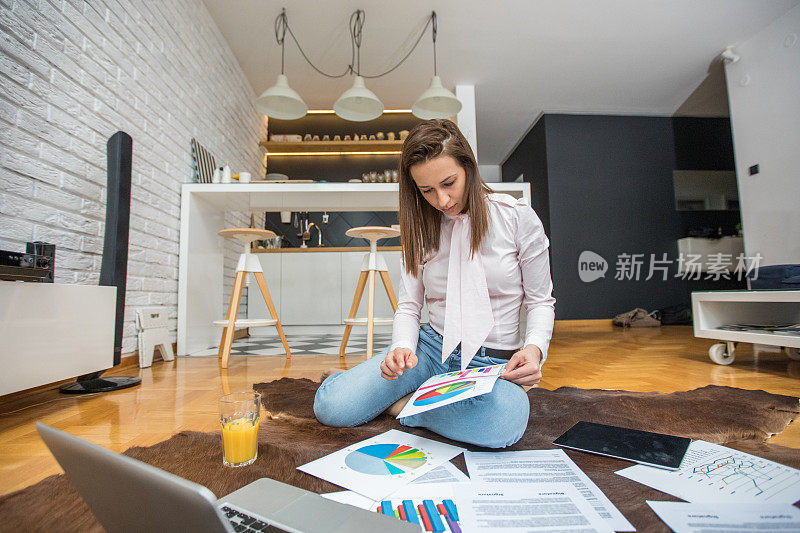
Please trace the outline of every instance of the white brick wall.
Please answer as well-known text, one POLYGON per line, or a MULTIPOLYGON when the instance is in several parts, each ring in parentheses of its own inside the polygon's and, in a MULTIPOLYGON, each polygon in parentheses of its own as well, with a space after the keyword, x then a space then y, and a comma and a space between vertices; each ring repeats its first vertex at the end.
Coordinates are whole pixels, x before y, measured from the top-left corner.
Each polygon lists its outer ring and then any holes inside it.
MULTIPOLYGON (((194 137, 235 170, 263 173, 263 154, 256 143, 266 135, 266 122, 253 106, 254 95, 237 62, 201 0, 0 0, 0 249, 23 250, 25 241, 42 240, 57 244, 56 283, 98 283, 105 220, 106 140, 119 129, 133 136, 133 186, 123 354, 135 351, 134 308, 143 305, 166 305, 170 308, 171 328, 176 329, 178 250, 181 183, 191 180, 190 138, 194 137)), ((250 214, 230 213, 225 220, 232 225, 248 225, 250 214)), ((226 267, 231 270, 240 249, 233 242, 226 249, 226 267)))

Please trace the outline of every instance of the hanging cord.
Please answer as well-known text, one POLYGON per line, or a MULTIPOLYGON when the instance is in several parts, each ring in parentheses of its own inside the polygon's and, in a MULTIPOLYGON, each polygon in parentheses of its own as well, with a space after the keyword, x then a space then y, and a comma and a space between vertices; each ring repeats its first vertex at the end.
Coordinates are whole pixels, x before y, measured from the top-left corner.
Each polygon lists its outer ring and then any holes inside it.
MULTIPOLYGON (((362 30, 365 19, 365 12, 359 9, 351 15, 350 24, 351 44, 354 44, 356 49, 356 67, 355 72, 357 76, 360 76, 360 49, 362 38, 362 30)), ((350 65, 352 71, 353 64, 350 65)))
POLYGON ((368 79, 378 78, 387 75, 401 66, 416 49, 429 26, 433 23, 434 67, 434 72, 436 76, 436 51, 435 47, 438 28, 435 11, 432 12, 425 25, 410 50, 395 66, 377 75, 367 75, 360 72, 360 47, 362 39, 362 31, 365 18, 365 12, 359 9, 352 14, 350 20, 351 54, 350 63, 342 74, 337 75, 326 73, 314 65, 302 48, 290 26, 284 8, 275 20, 275 32, 276 40, 282 48, 281 57, 281 71, 283 75, 284 63, 284 53, 283 49, 286 32, 288 32, 297 46, 302 56, 315 71, 329 78, 340 78, 353 73, 368 79))
MULTIPOLYGON (((406 55, 393 67, 386 71, 376 75, 371 75, 361 74, 361 76, 367 79, 372 79, 384 76, 392 72, 401 66, 416 49, 431 23, 433 22, 435 29, 436 25, 436 15, 433 11, 431 15, 428 19, 424 27, 417 38, 412 47, 406 55)), ((435 32, 434 34, 434 64, 435 62, 435 32)))
MULTIPOLYGON (((353 72, 353 64, 355 56, 355 49, 353 39, 353 33, 352 26, 350 31, 351 35, 351 57, 350 64, 342 74, 335 75, 324 72, 313 64, 304 51, 288 23, 288 18, 285 13, 285 7, 276 19, 275 27, 276 29, 276 39, 281 46, 283 46, 284 38, 287 30, 297 46, 302 56, 311 67, 319 73, 329 78, 341 78, 353 72), (279 26, 282 25, 282 32, 279 36, 279 26)), ((282 52, 282 73, 283 71, 283 50, 282 52)))
POLYGON ((276 18, 274 26, 276 40, 281 47, 281 74, 284 75, 284 54, 285 48, 284 44, 286 31, 288 26, 286 14, 284 8, 279 16, 276 18))
POLYGON ((437 74, 436 45, 436 41, 438 30, 437 16, 434 10, 431 15, 432 27, 433 54, 434 66, 434 76, 438 75, 437 74))

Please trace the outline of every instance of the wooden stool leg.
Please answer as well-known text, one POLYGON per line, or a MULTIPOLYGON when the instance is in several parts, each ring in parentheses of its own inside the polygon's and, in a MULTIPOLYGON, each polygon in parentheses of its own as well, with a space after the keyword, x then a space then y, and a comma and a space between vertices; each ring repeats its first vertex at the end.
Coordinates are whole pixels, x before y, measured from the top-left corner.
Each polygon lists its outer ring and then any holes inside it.
POLYGON ((236 275, 229 305, 227 318, 228 324, 223 330, 222 338, 218 354, 220 366, 227 369, 230 351, 235 330, 235 322, 238 315, 238 311, 246 274, 244 271, 238 271, 236 275))
POLYGON ((259 272, 255 272, 254 274, 263 297, 267 305, 271 318, 277 320, 275 326, 278 332, 285 350, 287 358, 291 357, 290 349, 282 328, 276 309, 270 295, 263 273, 259 272))
POLYGON ((220 377, 222 390, 222 394, 225 395, 231 394, 231 390, 228 372, 227 368, 220 368, 219 373, 220 373, 220 377))
MULTIPOLYGON (((359 276, 353 301, 347 318, 350 319, 355 318, 357 313, 367 280, 367 271, 362 271, 359 276)), ((346 346, 353 326, 347 323, 339 350, 340 359, 344 358, 346 346)))
POLYGON ((371 358, 373 355, 373 340, 374 318, 374 307, 375 285, 375 271, 370 269, 368 276, 368 306, 367 329, 367 359, 371 358))
POLYGON ((397 301, 390 279, 388 272, 384 271, 379 271, 380 275, 388 297, 394 313, 397 309, 397 301))

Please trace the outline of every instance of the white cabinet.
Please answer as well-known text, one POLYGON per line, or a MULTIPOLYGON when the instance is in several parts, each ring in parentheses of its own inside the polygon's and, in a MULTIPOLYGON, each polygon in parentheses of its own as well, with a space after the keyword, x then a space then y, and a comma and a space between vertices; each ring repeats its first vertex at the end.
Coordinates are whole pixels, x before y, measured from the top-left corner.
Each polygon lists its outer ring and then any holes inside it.
POLYGON ((280 320, 283 325, 338 325, 342 323, 341 252, 309 252, 307 253, 278 253, 281 257, 281 285, 282 297, 280 309, 280 320))
POLYGON ((0 280, 0 297, 4 310, 0 325, 0 396, 109 368, 113 366, 115 322, 116 287, 60 284, 56 283, 26 283, 0 280))
MULTIPOLYGON (((257 255, 261 263, 266 281, 282 324, 286 326, 343 326, 353 300, 365 251, 353 252, 262 253, 257 255)), ((247 317, 253 319, 270 317, 254 279, 249 287, 247 317)), ((394 313, 380 277, 376 274, 375 285, 375 317, 392 318, 394 313)), ((399 297, 401 266, 401 251, 381 252, 387 264, 394 294, 399 297)), ((277 334, 274 327, 250 328, 251 336, 273 336, 277 334)), ((366 318, 368 290, 365 286, 357 316, 366 318)), ((421 322, 428 322, 427 308, 423 307, 421 322)))
MULTIPOLYGON (((708 264, 719 264, 730 272, 736 269, 739 255, 744 253, 743 238, 739 236, 727 236, 716 239, 688 237, 678 240, 678 251, 681 256, 699 256, 697 260, 700 267, 700 272, 707 272, 708 264), (718 259, 716 262, 714 255, 718 259)), ((686 267, 686 263, 681 263, 679 273, 683 274, 686 267)))
MULTIPOLYGON (((280 313, 282 296, 281 269, 281 254, 258 254, 263 272, 270 294, 280 318, 280 313)), ((248 275, 248 297, 247 318, 252 319, 271 318, 266 305, 253 275, 248 275)), ((249 328, 251 335, 262 335, 266 336, 277 335, 277 329, 273 326, 249 328)))

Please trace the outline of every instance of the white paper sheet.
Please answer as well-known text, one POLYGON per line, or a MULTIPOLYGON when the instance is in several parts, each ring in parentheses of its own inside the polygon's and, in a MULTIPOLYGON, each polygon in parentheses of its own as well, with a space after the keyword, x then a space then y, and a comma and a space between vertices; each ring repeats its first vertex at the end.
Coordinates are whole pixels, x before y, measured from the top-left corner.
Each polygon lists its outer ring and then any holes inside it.
POLYGON ((725 502, 770 503, 792 504, 800 499, 800 471, 765 459, 716 444, 698 440, 691 443, 679 470, 672 471, 641 465, 637 465, 615 472, 622 476, 693 503, 725 502))
POLYGON ((449 461, 432 470, 426 474, 412 481, 410 485, 448 483, 469 482, 469 477, 465 474, 451 462, 449 461))
POLYGON ((706 531, 756 531, 760 533, 785 533, 789 531, 800 531, 800 508, 784 504, 761 504, 731 503, 702 504, 675 502, 646 501, 659 517, 676 533, 698 533, 706 531))
POLYGON ((606 520, 602 519, 588 502, 570 483, 533 483, 515 486, 492 484, 485 485, 465 484, 456 486, 455 490, 463 532, 474 532, 529 533, 540 531, 573 531, 607 533, 613 531, 606 520))
POLYGON ((498 377, 505 364, 501 364, 446 373, 433 376, 424 382, 413 394, 396 418, 401 418, 417 414, 486 393, 491 392, 498 377))
POLYGON ((475 483, 485 483, 499 486, 516 485, 568 483, 572 485, 607 523, 614 531, 636 531, 632 525, 584 472, 560 449, 532 450, 505 452, 464 452, 470 479, 475 483))
POLYGON ((341 491, 321 494, 321 497, 366 510, 373 510, 377 502, 372 499, 349 490, 341 491))
POLYGON ((384 433, 352 445, 297 468, 302 471, 376 500, 381 499, 397 490, 404 485, 425 474, 463 452, 463 448, 441 443, 437 441, 396 430, 390 430, 384 433))

